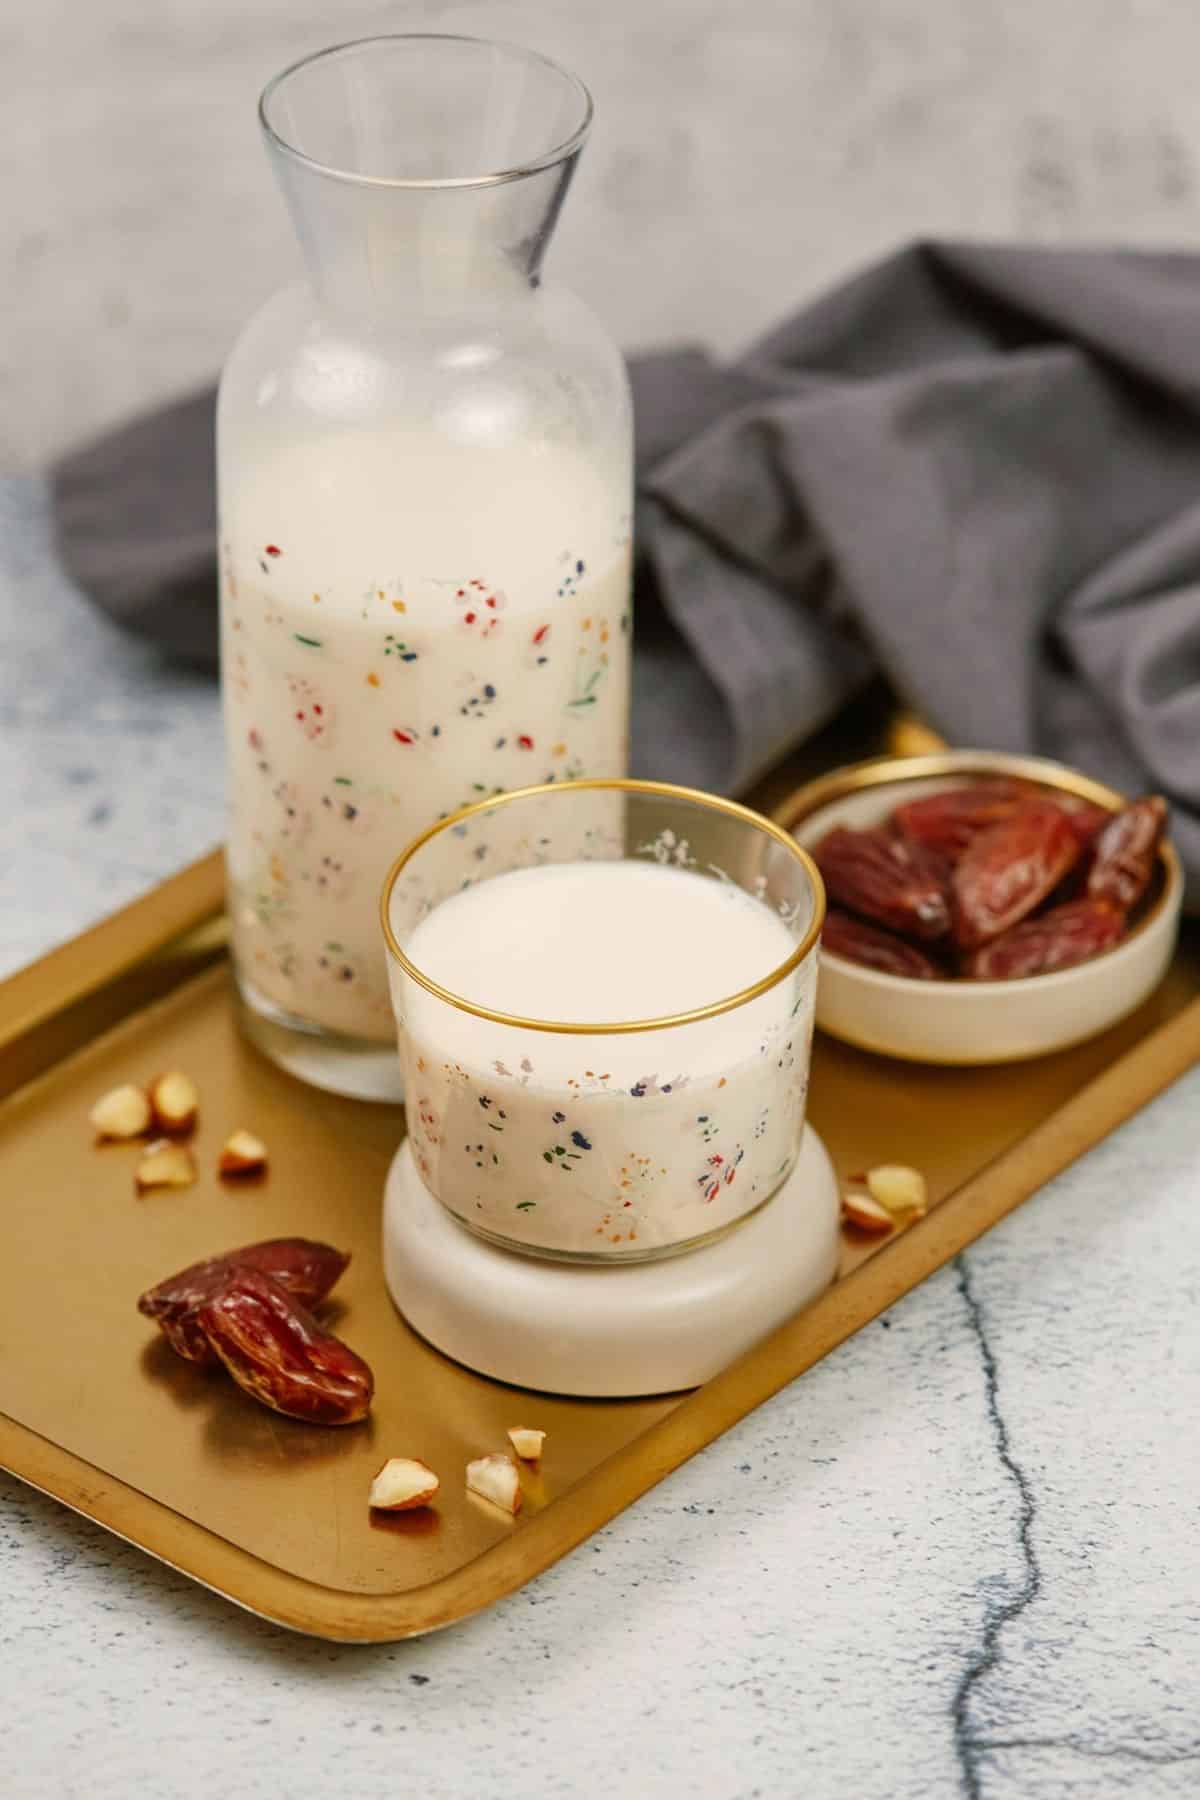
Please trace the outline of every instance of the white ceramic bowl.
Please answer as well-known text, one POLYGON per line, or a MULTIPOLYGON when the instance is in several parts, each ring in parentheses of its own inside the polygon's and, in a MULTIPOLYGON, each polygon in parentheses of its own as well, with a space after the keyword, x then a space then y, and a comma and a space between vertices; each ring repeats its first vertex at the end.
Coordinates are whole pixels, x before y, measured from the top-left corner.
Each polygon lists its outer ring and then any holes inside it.
MULTIPOLYGON (((1090 961, 1044 975, 1008 981, 919 980, 873 971, 822 949, 816 1013, 817 1026, 852 1045, 908 1060, 957 1065, 1015 1061, 1061 1049, 1098 1034, 1134 1010, 1156 987, 1168 967, 1178 934, 1184 880, 1177 854, 1168 842, 1162 848, 1159 890, 1124 941, 1090 961)), ((833 826, 867 827, 881 822, 899 802, 958 785, 970 776, 1016 775, 1116 811, 1124 802, 1122 795, 1078 772, 1047 760, 986 751, 950 751, 908 758, 881 758, 840 769, 800 790, 776 816, 808 850, 833 826)))

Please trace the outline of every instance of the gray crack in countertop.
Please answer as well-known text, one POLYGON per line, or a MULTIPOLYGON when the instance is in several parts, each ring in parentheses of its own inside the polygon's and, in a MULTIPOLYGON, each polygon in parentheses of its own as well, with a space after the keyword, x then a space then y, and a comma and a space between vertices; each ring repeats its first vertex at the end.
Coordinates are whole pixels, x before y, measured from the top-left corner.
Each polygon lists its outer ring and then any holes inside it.
MULTIPOLYGON (((5 1793, 27 1800, 123 1800, 131 1794, 257 1800, 299 1788, 352 1797, 415 1789, 435 1800, 504 1795, 928 1800, 928 1796, 1171 1800, 1200 1790, 1200 1540, 1198 1516, 1200 1071, 1195 1071, 1000 1227, 533 1584, 475 1620, 422 1642, 360 1650, 299 1639, 245 1615, 18 1483, 0 1476, 0 1707, 5 1793)), ((37 482, 0 481, 0 776, 9 802, 0 815, 0 970, 18 966, 205 850, 221 832, 221 750, 216 695, 210 683, 168 667, 96 616, 55 567, 37 482)))

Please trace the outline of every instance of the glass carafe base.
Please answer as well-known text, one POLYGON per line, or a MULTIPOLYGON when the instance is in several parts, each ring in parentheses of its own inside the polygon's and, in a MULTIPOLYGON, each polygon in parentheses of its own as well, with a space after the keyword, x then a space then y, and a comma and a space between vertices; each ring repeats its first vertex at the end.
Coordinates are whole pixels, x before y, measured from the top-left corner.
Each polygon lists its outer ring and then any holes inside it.
POLYGON ((262 1054, 293 1077, 326 1091, 351 1098, 388 1104, 402 1104, 404 1096, 401 1068, 395 1045, 348 1036, 328 1030, 283 1009, 240 978, 236 982, 239 1025, 244 1035, 262 1054))

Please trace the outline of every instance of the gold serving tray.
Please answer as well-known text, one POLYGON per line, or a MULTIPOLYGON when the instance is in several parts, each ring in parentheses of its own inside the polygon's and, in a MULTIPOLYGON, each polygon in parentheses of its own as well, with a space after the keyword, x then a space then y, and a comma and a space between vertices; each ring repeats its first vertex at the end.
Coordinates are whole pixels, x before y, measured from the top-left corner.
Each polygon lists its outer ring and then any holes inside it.
POLYGON ((694 1394, 630 1402, 591 1402, 520 1393, 470 1373, 424 1345, 394 1312, 382 1280, 378 1236, 383 1175, 402 1132, 401 1111, 337 1099, 297 1085, 243 1043, 236 1032, 226 963, 221 860, 215 854, 0 986, 0 1132, 4 1230, 0 1274, 0 1465, 239 1604, 292 1628, 338 1641, 388 1641, 438 1628, 482 1608, 532 1578, 963 1248, 1200 1057, 1200 944, 1185 942, 1163 987, 1140 1012, 1095 1042, 1034 1063, 958 1071, 888 1062, 818 1038, 809 1111, 843 1176, 885 1159, 921 1166, 936 1204, 923 1222, 876 1250, 847 1245, 841 1277, 824 1297, 694 1394), (341 1431, 305 1426, 261 1410, 230 1383, 178 1361, 133 1306, 143 1287, 192 1260, 248 1241, 284 1234, 318 1236, 354 1252, 337 1294, 336 1328, 375 1368, 378 1394, 370 1422, 341 1431), (170 1067, 188 1070, 202 1089, 203 1115, 194 1145, 201 1176, 193 1188, 134 1196, 135 1146, 94 1147, 85 1114, 100 1092, 170 1067), (513 1524, 463 1490, 466 1460, 505 1445, 510 1424, 538 1425, 549 1433, 542 1469, 523 1473, 525 1508, 513 1524), (443 1476, 435 1510, 386 1517, 367 1511, 369 1479, 390 1454, 421 1456, 443 1476), (223 1187, 213 1172, 222 1137, 239 1124, 253 1129, 270 1146, 271 1172, 259 1186, 223 1187))

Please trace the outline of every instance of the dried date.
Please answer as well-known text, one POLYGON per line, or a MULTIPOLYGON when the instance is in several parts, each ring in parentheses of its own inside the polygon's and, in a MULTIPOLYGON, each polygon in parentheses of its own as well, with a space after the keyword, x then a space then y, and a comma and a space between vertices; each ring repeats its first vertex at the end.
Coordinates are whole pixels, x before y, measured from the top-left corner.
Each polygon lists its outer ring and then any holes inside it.
POLYGON ((814 848, 813 854, 831 898, 841 906, 909 936, 928 941, 944 936, 950 927, 950 905, 944 864, 923 846, 879 828, 860 831, 835 826, 814 848))
POLYGON ((953 871, 954 933, 958 947, 970 951, 1009 930, 1034 910, 1068 873, 1081 856, 1081 846, 1062 809, 1050 800, 1026 800, 1011 817, 983 830, 971 841, 953 871))
POLYGON ((898 806, 892 815, 892 822, 903 836, 952 862, 956 861, 974 837, 983 829, 1009 818, 1030 795, 1030 786, 1015 780, 986 780, 930 794, 898 806))
POLYGON ((856 963, 885 973, 926 980, 940 978, 942 973, 924 951, 900 937, 837 908, 829 908, 822 932, 822 948, 856 963))
POLYGON ((1103 826, 1112 818, 1112 814, 1105 808, 1086 801, 1079 801, 1073 804, 1064 804, 1061 809, 1084 851, 1092 846, 1103 826))
POLYGON ((315 1318, 274 1279, 250 1268, 232 1270, 216 1295, 198 1313, 197 1322, 230 1375, 248 1394, 273 1410, 310 1423, 341 1425, 360 1421, 368 1413, 375 1385, 370 1367, 341 1340, 323 1330, 315 1318))
POLYGON ((1124 933, 1123 913, 1103 900, 1087 898, 1060 905, 1041 915, 1024 920, 999 937, 975 950, 964 967, 968 978, 980 980, 1009 980, 1047 973, 1079 964, 1113 947, 1124 933))
POLYGON ((196 1364, 214 1364, 219 1360, 197 1320, 201 1309, 215 1297, 236 1269, 252 1269, 268 1276, 304 1307, 313 1307, 327 1296, 348 1266, 350 1256, 325 1243, 301 1238, 283 1238, 256 1243, 192 1265, 147 1290, 138 1301, 138 1311, 155 1320, 178 1355, 196 1364))
POLYGON ((1166 827, 1168 808, 1161 796, 1147 796, 1131 803, 1109 819, 1095 839, 1092 862, 1087 881, 1087 894, 1092 899, 1105 900, 1125 912, 1131 910, 1143 896, 1151 880, 1166 827))
POLYGON ((884 824, 864 830, 834 827, 813 849, 831 900, 822 940, 827 951, 883 973, 915 980, 945 979, 957 973, 972 979, 1015 979, 1073 966, 1114 947, 1124 936, 1127 914, 1143 897, 1152 879, 1169 818, 1165 800, 1148 795, 1115 813, 1089 801, 1021 779, 985 778, 899 805, 884 824), (938 896, 949 897, 951 944, 940 942, 938 896))

